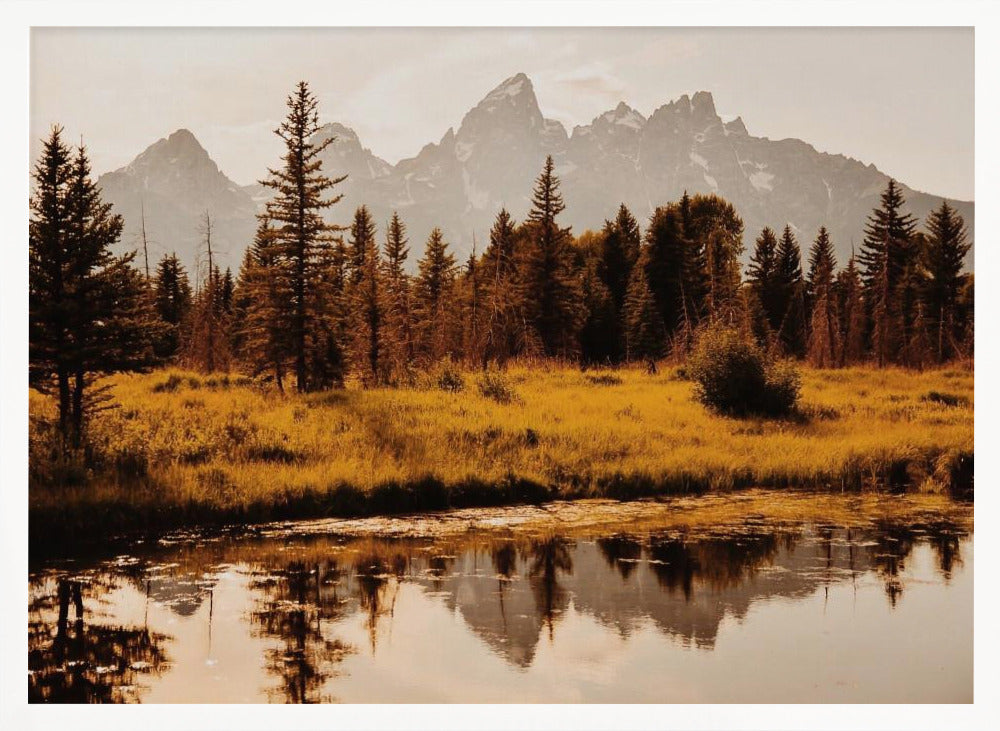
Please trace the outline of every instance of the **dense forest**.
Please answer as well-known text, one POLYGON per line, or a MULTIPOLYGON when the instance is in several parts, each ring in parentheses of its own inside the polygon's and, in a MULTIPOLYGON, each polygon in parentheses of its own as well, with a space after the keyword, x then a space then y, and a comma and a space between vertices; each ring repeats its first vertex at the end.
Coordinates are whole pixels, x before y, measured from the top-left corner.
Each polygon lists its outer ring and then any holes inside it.
POLYGON ((350 378, 366 387, 406 385, 421 371, 445 359, 484 370, 515 358, 612 365, 640 362, 652 369, 661 358, 683 359, 702 331, 732 327, 772 352, 827 369, 865 363, 916 368, 973 356, 973 274, 961 271, 970 245, 962 218, 945 202, 921 224, 906 212, 900 189, 890 181, 868 222, 861 249, 845 263, 837 262, 825 227, 806 245, 787 224, 780 232, 765 227, 755 238, 747 271, 742 273, 744 225, 734 206, 718 196, 697 194, 662 203, 643 227, 623 204, 601 230, 574 234, 559 216, 565 208, 551 156, 545 160, 532 192, 531 211, 523 222, 499 210, 484 249, 458 262, 438 229, 431 233, 413 272, 405 222, 395 215, 382 225, 361 205, 348 227, 329 226, 325 212, 338 202, 337 187, 344 180, 322 170, 318 155, 331 139, 317 144, 318 105, 305 82, 288 98, 288 115, 277 131, 286 151, 264 183, 273 191, 238 272, 222 271, 212 262, 211 215, 206 212, 203 230, 208 275, 193 280, 175 255, 165 256, 150 273, 136 266, 134 254, 112 255, 123 226, 92 180, 85 148, 70 149, 55 127, 36 166, 30 212, 30 385, 57 398, 61 433, 71 444, 79 444, 86 415, 102 407, 107 395, 95 384, 104 375, 172 362, 207 372, 236 370, 300 392, 339 388, 350 378))

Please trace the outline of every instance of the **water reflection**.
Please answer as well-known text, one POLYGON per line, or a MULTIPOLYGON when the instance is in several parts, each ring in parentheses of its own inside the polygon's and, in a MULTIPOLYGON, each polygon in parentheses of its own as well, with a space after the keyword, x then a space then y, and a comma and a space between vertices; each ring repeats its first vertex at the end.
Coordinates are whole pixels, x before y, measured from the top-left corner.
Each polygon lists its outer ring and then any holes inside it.
POLYGON ((328 636, 323 624, 340 616, 341 603, 338 591, 340 573, 334 560, 308 565, 300 561, 293 561, 283 568, 256 579, 250 584, 257 594, 257 607, 249 614, 257 633, 280 640, 280 645, 266 651, 265 664, 268 672, 280 680, 278 689, 267 689, 269 697, 292 703, 329 702, 333 699, 322 690, 338 664, 351 649, 340 640, 328 636))
MULTIPOLYGON (((392 673, 386 641, 396 624, 404 644, 422 636, 437 607, 453 619, 434 640, 443 648, 467 635, 480 644, 466 651, 485 664, 490 656, 518 674, 533 668, 542 648, 563 648, 574 642, 581 616, 625 642, 652 629, 659 641, 690 650, 713 653, 726 618, 742 622, 753 606, 787 607, 820 593, 826 607, 831 587, 846 585, 882 593, 891 613, 906 603, 909 583, 930 584, 926 574, 915 580, 910 564, 918 547, 931 556, 934 584, 945 588, 964 568, 963 551, 971 539, 966 529, 948 522, 903 526, 886 523, 865 530, 828 526, 768 526, 752 521, 722 531, 678 531, 633 535, 622 531, 592 537, 553 535, 499 539, 475 535, 446 541, 342 539, 326 536, 222 539, 171 545, 137 546, 134 554, 66 572, 50 566, 32 575, 29 632, 29 699, 34 702, 116 702, 145 700, 149 691, 168 687, 172 673, 195 672, 173 668, 167 654, 184 654, 195 636, 212 648, 215 604, 222 601, 236 620, 220 628, 228 650, 241 643, 263 673, 250 683, 251 697, 289 703, 329 702, 357 697, 356 683, 368 683, 366 698, 409 699, 404 684, 376 686, 392 673), (162 614, 179 636, 148 629, 149 607, 162 614)), ((636 687, 622 687, 610 699, 637 696, 636 687)), ((411 673, 419 673, 426 657, 410 657, 411 673)), ((213 666, 211 679, 226 678, 213 666)), ((447 677, 448 667, 433 667, 447 677)))
POLYGON ((93 603, 93 588, 102 592, 114 587, 107 583, 97 584, 66 578, 44 580, 34 587, 29 608, 29 702, 99 703, 137 701, 141 693, 140 677, 161 674, 169 661, 162 647, 168 636, 150 631, 147 627, 130 627, 113 624, 94 624, 95 616, 87 622, 84 595, 93 603), (74 620, 69 622, 71 604, 74 620))

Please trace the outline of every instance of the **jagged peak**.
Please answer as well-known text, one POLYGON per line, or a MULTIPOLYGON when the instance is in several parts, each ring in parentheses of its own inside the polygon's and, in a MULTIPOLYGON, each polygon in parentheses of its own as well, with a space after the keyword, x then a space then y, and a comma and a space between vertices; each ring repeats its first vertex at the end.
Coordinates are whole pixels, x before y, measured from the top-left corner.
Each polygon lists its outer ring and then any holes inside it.
POLYGON ((739 116, 730 121, 725 123, 724 127, 726 132, 729 134, 748 135, 748 132, 744 123, 741 117, 739 116))
POLYGON ((181 128, 171 133, 166 137, 158 140, 148 147, 128 164, 118 170, 125 171, 133 171, 139 168, 162 165, 167 163, 173 164, 179 161, 184 161, 189 164, 193 162, 200 166, 211 166, 218 170, 208 153, 191 131, 185 128, 181 128))
POLYGON ((615 108, 604 113, 594 120, 595 123, 601 120, 610 124, 625 126, 640 130, 646 121, 644 116, 621 100, 615 108))
POLYGON ((533 92, 533 86, 531 81, 525 73, 520 72, 503 81, 486 96, 487 99, 506 96, 509 97, 515 97, 527 92, 533 92))
POLYGON ((148 152, 156 148, 164 148, 173 151, 189 152, 208 156, 208 154, 192 132, 186 128, 180 128, 171 133, 168 137, 163 138, 149 147, 146 152, 148 152))
POLYGON ((320 127, 315 136, 320 139, 326 139, 332 137, 336 137, 338 142, 343 140, 360 141, 357 133, 351 128, 339 122, 330 122, 320 127))
POLYGON ((692 114, 699 117, 716 118, 718 117, 712 94, 707 91, 697 91, 691 99, 692 114))
POLYGON ((181 128, 176 130, 168 136, 167 140, 170 142, 179 143, 190 143, 192 142, 200 145, 192 132, 186 128, 181 128))

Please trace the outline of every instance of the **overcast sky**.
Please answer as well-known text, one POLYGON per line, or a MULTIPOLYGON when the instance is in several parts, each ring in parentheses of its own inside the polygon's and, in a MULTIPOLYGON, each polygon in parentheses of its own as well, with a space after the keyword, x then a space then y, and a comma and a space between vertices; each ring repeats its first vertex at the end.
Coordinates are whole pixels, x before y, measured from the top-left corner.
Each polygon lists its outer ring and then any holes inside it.
POLYGON ((523 70, 532 79, 542 112, 566 125, 585 124, 623 99, 645 115, 684 93, 710 90, 722 117, 742 116, 751 134, 773 138, 798 137, 829 153, 842 153, 872 164, 916 189, 962 199, 974 199, 974 35, 972 29, 320 29, 79 29, 39 28, 32 31, 32 158, 52 123, 60 123, 74 142, 82 133, 98 174, 124 165, 154 141, 183 126, 191 130, 227 175, 240 184, 251 183, 277 162, 279 142, 272 132, 285 110, 284 99, 298 80, 307 79, 319 98, 321 121, 340 121, 357 131, 363 145, 390 162, 415 155, 424 144, 436 141, 501 80, 523 70))

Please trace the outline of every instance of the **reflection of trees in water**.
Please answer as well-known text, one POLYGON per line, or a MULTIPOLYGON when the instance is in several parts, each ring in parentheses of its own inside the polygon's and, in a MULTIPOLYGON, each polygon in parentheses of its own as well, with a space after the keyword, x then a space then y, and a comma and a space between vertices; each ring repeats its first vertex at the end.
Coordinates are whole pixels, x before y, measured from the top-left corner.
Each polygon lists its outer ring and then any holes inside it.
POLYGON ((507 541, 497 545, 492 546, 490 550, 491 557, 496 574, 503 579, 509 579, 516 573, 517 559, 517 554, 515 545, 513 541, 507 541))
POLYGON ((642 546, 641 542, 632 537, 619 534, 597 540, 597 545, 608 564, 619 572, 623 580, 627 580, 637 567, 642 551, 642 546))
POLYGON ((144 675, 160 675, 169 661, 161 647, 168 637, 145 628, 90 624, 85 623, 84 594, 108 591, 108 582, 89 583, 59 578, 55 594, 47 593, 33 597, 29 610, 29 702, 87 703, 138 702, 141 698, 140 678, 144 675), (75 620, 70 624, 69 617, 71 604, 75 620))
POLYGON ((432 577, 432 585, 435 591, 440 591, 442 586, 443 579, 448 576, 455 561, 455 556, 449 555, 436 554, 429 557, 427 573, 432 577))
POLYGON ((339 573, 336 563, 326 561, 308 565, 303 562, 290 562, 286 568, 254 582, 252 587, 264 594, 258 608, 251 613, 251 619, 263 636, 280 639, 284 645, 267 651, 267 669, 281 680, 280 690, 286 703, 330 702, 321 692, 334 667, 352 649, 337 639, 329 639, 324 635, 322 622, 339 618, 341 602, 337 592, 339 573))
POLYGON ((285 538, 223 542, 148 551, 133 564, 106 563, 82 584, 48 578, 32 582, 29 628, 29 700, 34 701, 140 701, 142 678, 158 675, 166 668, 165 637, 142 628, 95 624, 92 612, 117 597, 111 590, 131 584, 155 601, 179 613, 187 612, 187 599, 212 601, 207 590, 223 564, 280 567, 250 584, 255 602, 251 616, 255 632, 279 645, 264 658, 271 677, 278 679, 275 697, 293 703, 331 700, 323 691, 350 647, 330 636, 329 623, 359 610, 374 653, 381 619, 392 614, 399 585, 411 574, 438 592, 450 592, 475 630, 496 639, 497 652, 519 666, 529 665, 544 625, 553 641, 555 622, 568 605, 571 591, 577 609, 625 626, 641 614, 671 631, 704 637, 714 636, 721 605, 739 608, 757 596, 801 596, 854 574, 880 578, 891 605, 899 603, 914 547, 926 544, 934 553, 937 570, 946 580, 962 566, 961 542, 968 533, 949 523, 901 526, 888 522, 869 528, 818 527, 797 532, 753 524, 726 535, 720 532, 633 536, 620 533, 577 548, 571 537, 553 536, 540 539, 464 537, 433 542, 319 537, 302 540, 290 564, 285 538), (466 552, 486 550, 498 581, 478 575, 481 562, 469 569, 466 552), (787 569, 754 576, 762 568, 774 564, 787 569), (340 556, 342 570, 330 556, 340 556), (740 586, 754 578, 753 587, 740 586), (80 617, 86 607, 88 623, 80 617))
POLYGON ((968 533, 951 522, 942 521, 933 523, 910 526, 903 526, 886 523, 880 525, 872 538, 875 544, 871 551, 873 565, 883 580, 885 591, 891 605, 895 607, 903 593, 904 586, 902 578, 906 562, 915 547, 923 537, 934 551, 937 567, 945 581, 949 581, 954 567, 962 564, 960 541, 968 533))
POLYGON ((549 631, 550 640, 553 640, 554 620, 555 615, 562 613, 568 603, 565 591, 558 582, 559 572, 571 574, 573 570, 572 551, 575 546, 564 537, 555 536, 531 541, 527 549, 530 559, 529 575, 537 606, 549 631))
POLYGON ((409 557, 398 551, 389 551, 379 552, 373 549, 359 557, 354 564, 354 569, 360 606, 366 613, 366 624, 373 654, 377 644, 377 632, 379 619, 385 615, 392 615, 399 583, 405 577, 409 564, 409 557), (391 596, 388 597, 390 582, 393 578, 391 596))
POLYGON ((929 540, 935 551, 938 567, 946 582, 950 581, 952 572, 955 566, 963 566, 960 550, 960 542, 962 535, 958 532, 946 527, 930 535, 929 540))
POLYGON ((660 585, 671 592, 680 589, 687 600, 692 597, 695 581, 717 591, 737 585, 763 565, 772 563, 779 549, 785 542, 785 538, 776 532, 741 535, 736 537, 710 537, 689 539, 677 537, 654 537, 650 540, 649 551, 651 567, 660 585))

